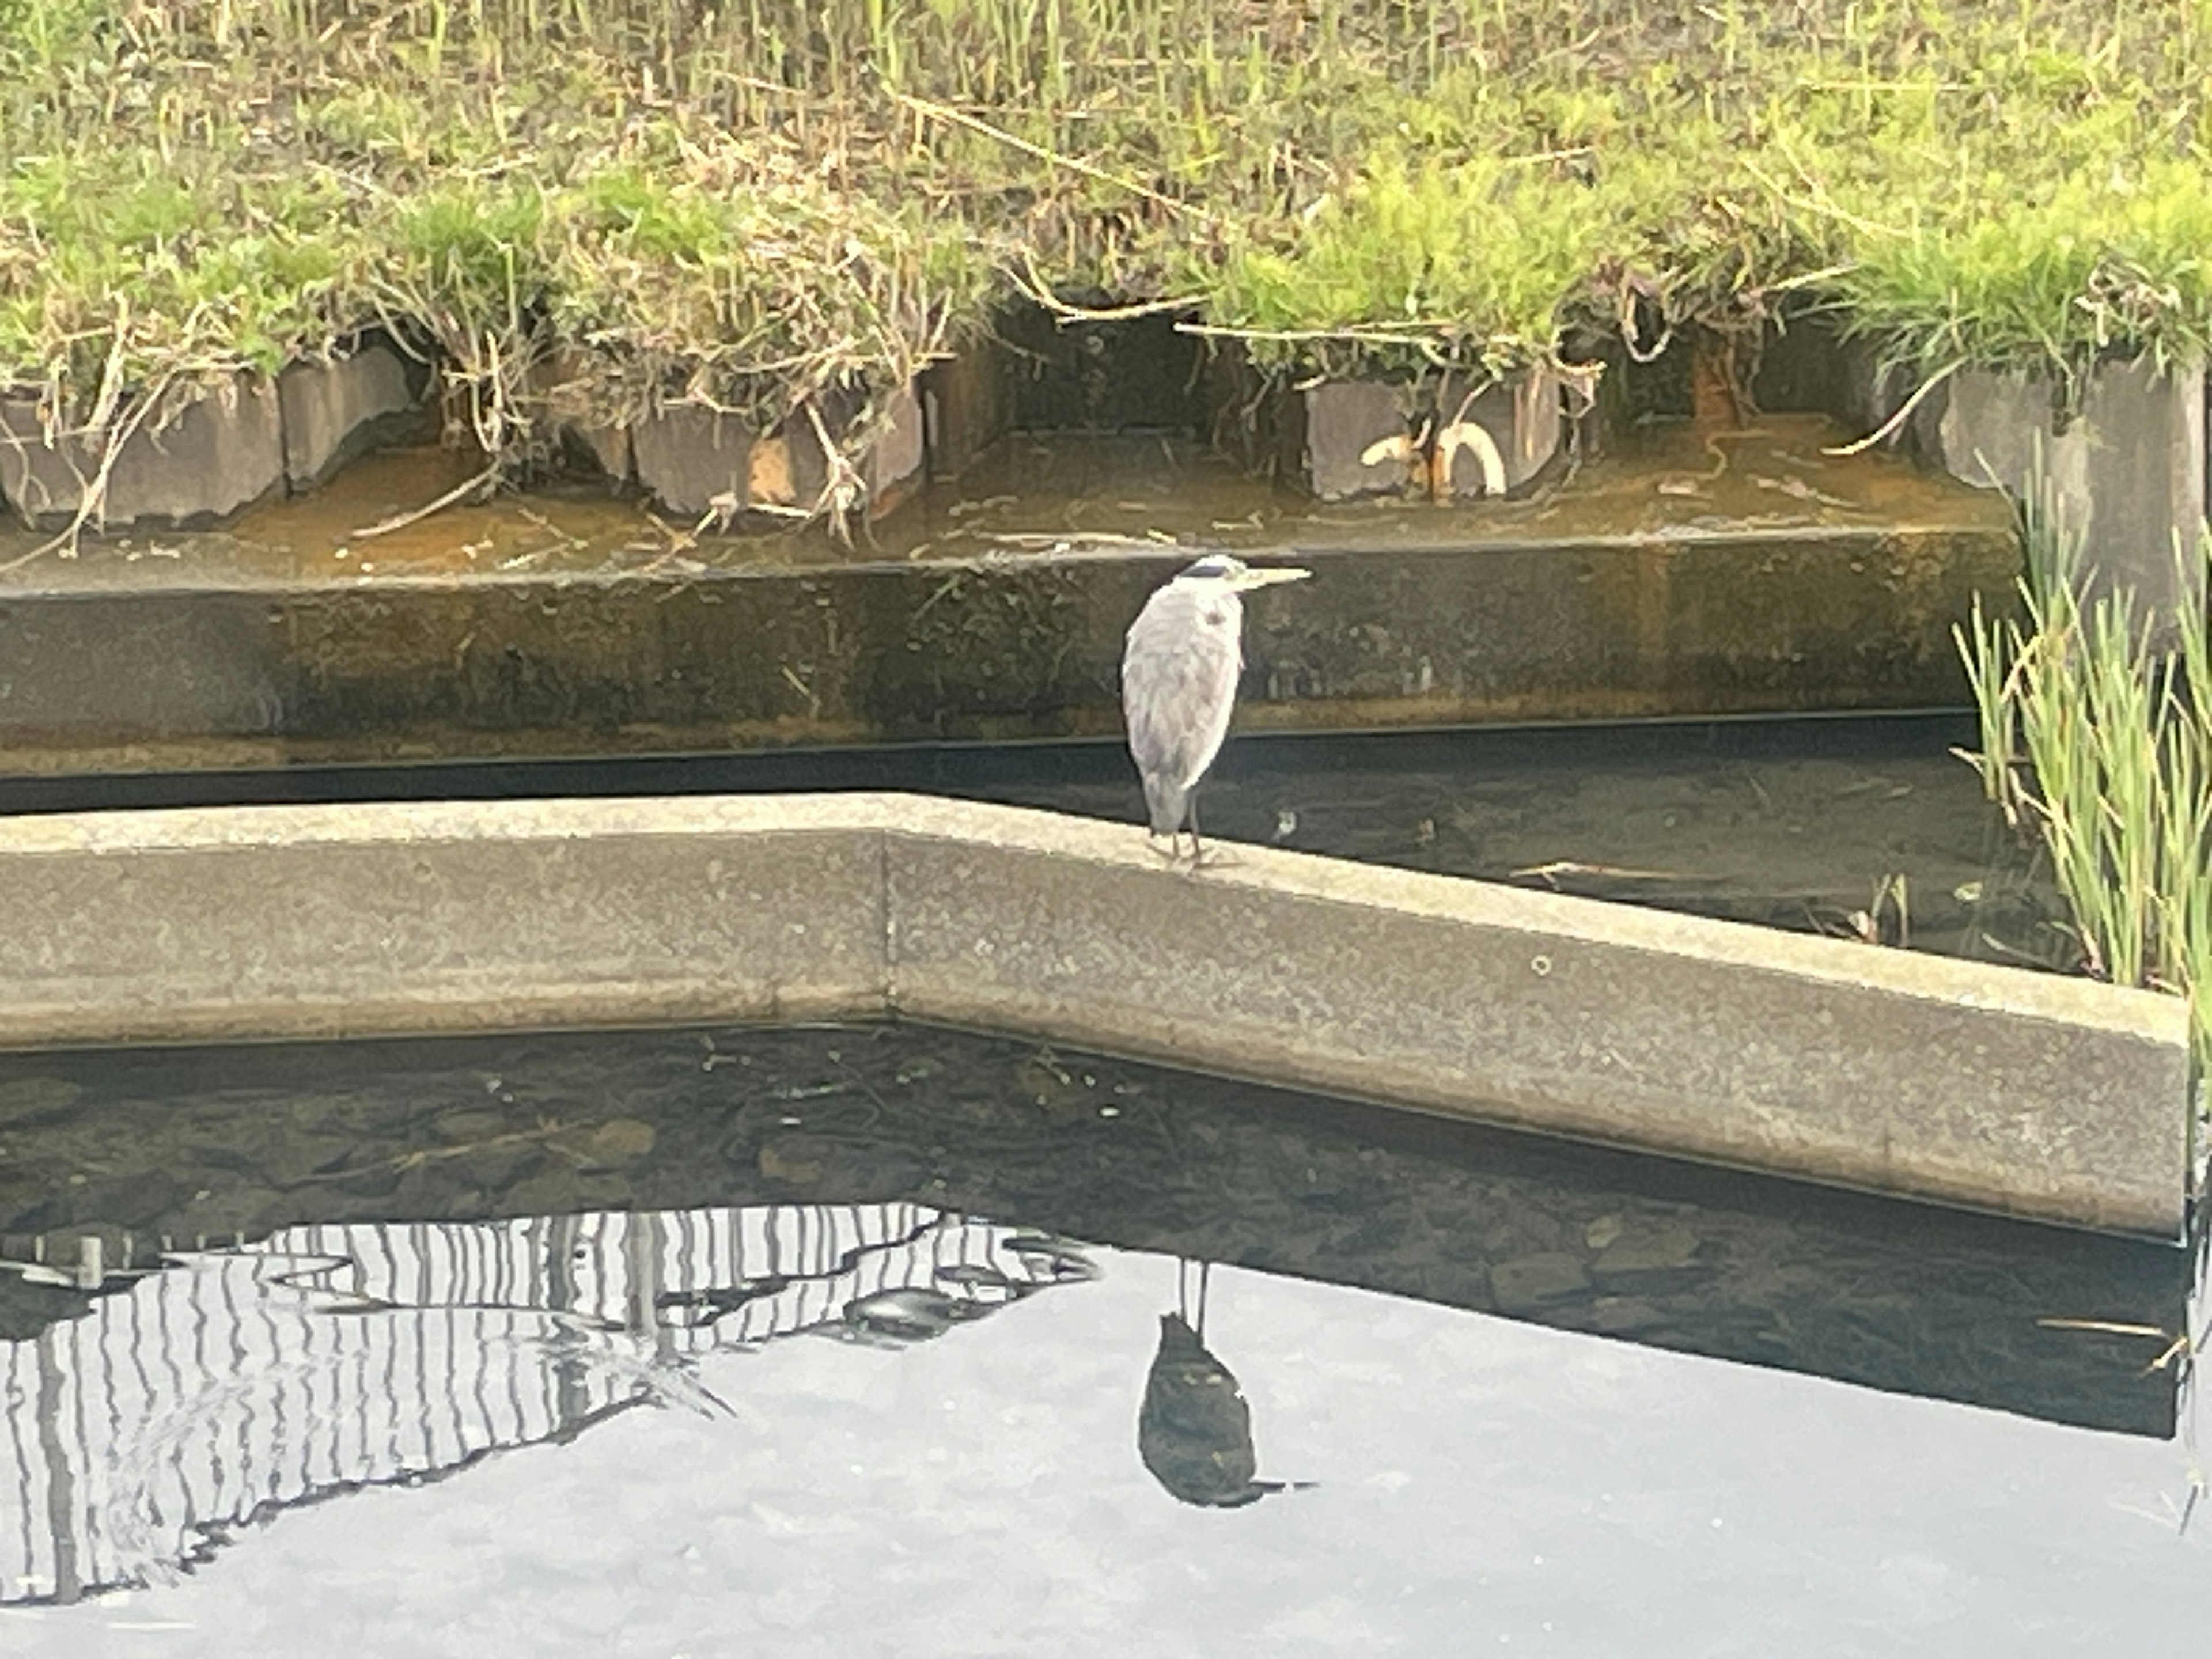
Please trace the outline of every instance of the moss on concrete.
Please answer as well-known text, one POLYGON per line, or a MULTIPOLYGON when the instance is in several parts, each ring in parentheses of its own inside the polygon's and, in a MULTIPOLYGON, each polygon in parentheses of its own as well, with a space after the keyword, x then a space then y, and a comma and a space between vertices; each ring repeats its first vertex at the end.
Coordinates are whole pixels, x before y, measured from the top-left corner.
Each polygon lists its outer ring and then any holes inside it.
POLYGON ((1740 331, 1786 303, 1818 301, 1914 363, 2042 362, 2069 372, 2105 350, 2196 351, 2212 331, 2202 9, 2194 1, 1870 3, 1657 8, 1640 0, 1337 0, 1256 9, 1237 0, 880 0, 830 8, 765 0, 708 9, 665 0, 0 0, 0 380, 47 387, 64 412, 104 419, 120 389, 313 355, 363 326, 396 321, 447 358, 454 427, 517 464, 549 441, 520 392, 531 362, 564 340, 598 346, 610 408, 676 397, 766 409, 840 380, 899 381, 1017 289, 1162 298, 1277 363, 1487 365, 1652 341, 1691 320, 1740 331))

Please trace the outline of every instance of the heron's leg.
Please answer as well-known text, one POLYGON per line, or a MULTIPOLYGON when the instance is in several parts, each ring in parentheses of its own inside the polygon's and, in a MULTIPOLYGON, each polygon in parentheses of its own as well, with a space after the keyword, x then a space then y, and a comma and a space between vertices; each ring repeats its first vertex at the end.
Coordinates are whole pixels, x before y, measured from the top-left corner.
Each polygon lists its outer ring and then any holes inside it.
POLYGON ((1194 793, 1188 806, 1189 822, 1192 844, 1191 867, 1194 872, 1202 868, 1223 866, 1232 866, 1237 861, 1229 855, 1217 851, 1210 853, 1200 841, 1196 812, 1195 796, 1194 793))

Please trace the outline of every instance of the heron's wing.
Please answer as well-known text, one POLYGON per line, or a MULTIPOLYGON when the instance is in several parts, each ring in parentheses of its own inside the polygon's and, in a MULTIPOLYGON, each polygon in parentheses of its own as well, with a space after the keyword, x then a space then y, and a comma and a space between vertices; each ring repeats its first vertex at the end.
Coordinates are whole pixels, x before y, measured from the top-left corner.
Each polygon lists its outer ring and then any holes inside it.
POLYGON ((1194 783, 1216 757, 1226 732, 1242 667, 1239 616, 1232 607, 1225 625, 1209 624, 1206 611, 1224 603, 1164 588, 1155 593, 1128 632, 1122 662, 1122 698, 1130 748, 1140 771, 1183 789, 1194 783))

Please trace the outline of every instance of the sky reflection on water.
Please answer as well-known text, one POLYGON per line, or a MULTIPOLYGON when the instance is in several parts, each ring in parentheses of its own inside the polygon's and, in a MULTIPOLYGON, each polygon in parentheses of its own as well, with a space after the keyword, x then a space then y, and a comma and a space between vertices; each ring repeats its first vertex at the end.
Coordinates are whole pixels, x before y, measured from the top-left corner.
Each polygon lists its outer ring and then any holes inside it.
POLYGON ((2159 1341, 2048 1328, 2047 1316, 2107 1317, 2170 1329, 2188 1316, 2181 1254, 1365 1110, 1015 1042, 903 1029, 675 1032, 0 1059, 0 1255, 44 1265, 0 1279, 2 1653, 26 1655, 1016 1654, 1815 1654, 2114 1652, 2201 1630, 2212 1578, 2211 1515, 2179 1522, 2200 1466, 2201 1391, 2145 1369, 2159 1341), (1243 1391, 1260 1481, 1313 1484, 1231 1509, 1178 1502, 1139 1449, 1141 1404, 1167 1313, 1196 1314, 1188 1260, 1211 1260, 1203 1341, 1243 1391))
POLYGON ((1179 1505, 1147 1476, 1134 1451, 1138 1399, 1160 1312, 1176 1295, 1172 1261, 1100 1249, 1101 1279, 1059 1289, 934 1341, 896 1351, 807 1340, 708 1355, 697 1375, 737 1415, 629 1411, 560 1446, 516 1452, 432 1486, 366 1491, 282 1518, 185 1581, 77 1606, 7 1614, 8 1650, 28 1655, 246 1652, 791 1654, 1468 1652, 1701 1654, 2119 1651, 2199 1629, 2212 1566, 2202 1528, 2176 1535, 2183 1449, 1586 1338, 1340 1288, 1217 1269, 1208 1335, 1244 1382, 1264 1468, 1317 1485, 1232 1512, 1179 1505))

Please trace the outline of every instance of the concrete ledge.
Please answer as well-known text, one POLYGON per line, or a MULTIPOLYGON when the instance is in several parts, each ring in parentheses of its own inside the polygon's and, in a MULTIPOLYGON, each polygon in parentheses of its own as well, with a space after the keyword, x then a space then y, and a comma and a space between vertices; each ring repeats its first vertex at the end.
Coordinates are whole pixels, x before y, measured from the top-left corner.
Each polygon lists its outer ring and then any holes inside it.
POLYGON ((0 822, 0 1044, 26 1046, 882 1014, 981 1027, 1510 1124, 2117 1231, 2177 1237, 2185 1200, 2186 1016, 2179 1000, 2080 981, 1250 847, 1196 877, 1158 864, 1133 829, 1013 809, 896 795, 239 809, 33 818, 0 822))
POLYGON ((343 1036, 707 1018, 797 1019, 878 1015, 884 1004, 880 837, 835 804, 676 802, 569 805, 325 806, 0 821, 0 1045, 343 1036))
POLYGON ((714 538, 677 551, 636 505, 586 496, 458 507, 356 549, 338 545, 351 531, 465 481, 451 453, 395 453, 348 468, 321 495, 264 509, 230 533, 88 545, 66 561, 0 527, 0 775, 173 770, 1119 735, 1122 635, 1152 590, 1206 545, 1308 565, 1316 579, 1249 606, 1243 727, 1313 731, 1759 712, 1961 707, 1971 700, 1951 631, 1976 600, 2007 604, 2020 561, 2004 501, 1879 456, 1838 461, 1820 450, 1843 434, 1815 420, 1778 418, 1711 453, 1695 431, 1654 428, 1637 453, 1590 464, 1568 489, 1470 507, 1401 505, 1285 511, 1271 489, 1186 451, 1170 471, 1156 438, 1002 446, 958 485, 941 485, 847 550, 811 537, 714 538))

